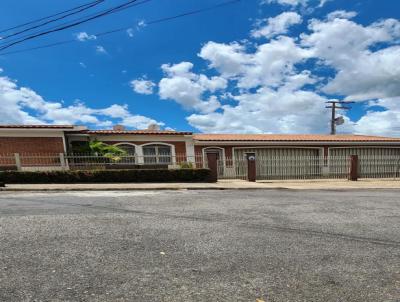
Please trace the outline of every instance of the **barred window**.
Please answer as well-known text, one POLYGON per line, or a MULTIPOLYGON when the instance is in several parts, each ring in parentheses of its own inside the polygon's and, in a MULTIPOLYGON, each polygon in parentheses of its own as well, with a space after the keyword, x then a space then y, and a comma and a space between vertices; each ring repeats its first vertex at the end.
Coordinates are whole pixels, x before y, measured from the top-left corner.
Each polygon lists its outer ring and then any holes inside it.
POLYGON ((168 164, 172 163, 171 148, 170 146, 154 144, 150 145, 147 145, 143 147, 144 162, 146 164, 168 164))

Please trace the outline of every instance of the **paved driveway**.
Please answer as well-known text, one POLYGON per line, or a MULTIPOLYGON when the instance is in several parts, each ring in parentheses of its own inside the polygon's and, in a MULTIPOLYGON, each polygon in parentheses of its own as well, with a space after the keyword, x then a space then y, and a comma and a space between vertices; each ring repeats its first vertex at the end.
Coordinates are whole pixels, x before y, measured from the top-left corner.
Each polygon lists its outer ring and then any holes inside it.
POLYGON ((268 301, 400 301, 400 191, 329 191, 249 190, 241 191, 75 192, 67 193, 0 193, 0 301, 255 301, 259 299, 268 301))

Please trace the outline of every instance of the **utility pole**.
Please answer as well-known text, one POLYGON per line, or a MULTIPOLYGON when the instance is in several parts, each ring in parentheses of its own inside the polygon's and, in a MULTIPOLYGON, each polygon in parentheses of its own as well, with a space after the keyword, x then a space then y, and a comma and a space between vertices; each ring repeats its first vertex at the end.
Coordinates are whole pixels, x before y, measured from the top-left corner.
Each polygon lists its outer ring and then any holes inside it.
POLYGON ((333 135, 337 134, 336 133, 336 126, 344 123, 343 118, 344 117, 340 117, 336 118, 336 110, 339 109, 344 110, 348 110, 352 108, 344 105, 350 104, 355 102, 334 101, 329 101, 325 103, 331 104, 325 107, 328 108, 332 110, 331 119, 331 130, 330 134, 333 135))

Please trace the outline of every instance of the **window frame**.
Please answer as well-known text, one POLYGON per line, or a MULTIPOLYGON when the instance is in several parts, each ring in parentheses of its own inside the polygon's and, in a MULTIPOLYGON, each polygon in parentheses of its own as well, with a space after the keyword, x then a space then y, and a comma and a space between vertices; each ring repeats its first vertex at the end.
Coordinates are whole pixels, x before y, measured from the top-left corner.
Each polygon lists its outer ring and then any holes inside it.
POLYGON ((175 146, 171 144, 158 142, 151 142, 153 143, 148 143, 141 145, 142 152, 143 156, 143 164, 148 165, 154 164, 157 165, 171 165, 175 163, 175 146), (160 155, 159 150, 160 147, 169 147, 169 156, 166 156, 160 155), (153 155, 145 155, 145 149, 149 147, 154 147, 155 149, 155 154, 153 155), (160 161, 160 156, 165 158, 169 157, 170 160, 168 162, 164 162, 160 161), (155 158, 155 162, 146 162, 146 158, 155 158))

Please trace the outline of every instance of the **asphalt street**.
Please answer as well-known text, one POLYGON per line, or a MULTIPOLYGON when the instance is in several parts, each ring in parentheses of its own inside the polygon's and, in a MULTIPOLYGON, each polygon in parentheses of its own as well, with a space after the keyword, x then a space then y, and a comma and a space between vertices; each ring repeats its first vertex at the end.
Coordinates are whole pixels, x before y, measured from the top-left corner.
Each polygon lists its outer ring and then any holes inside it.
POLYGON ((400 301, 400 190, 307 191, 283 190, 203 191, 182 190, 178 191, 165 191, 32 193, 0 192, 0 301, 237 301, 364 301, 400 301))

